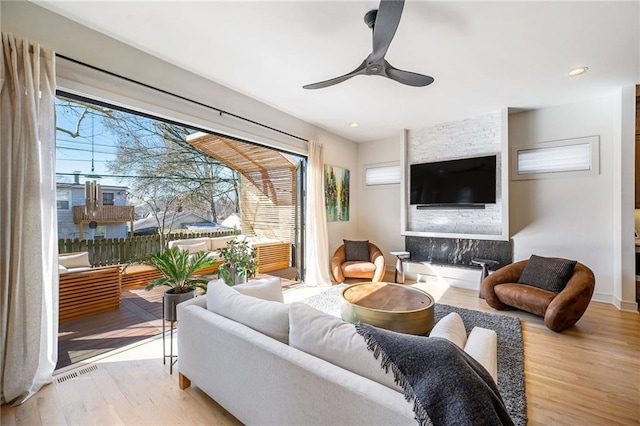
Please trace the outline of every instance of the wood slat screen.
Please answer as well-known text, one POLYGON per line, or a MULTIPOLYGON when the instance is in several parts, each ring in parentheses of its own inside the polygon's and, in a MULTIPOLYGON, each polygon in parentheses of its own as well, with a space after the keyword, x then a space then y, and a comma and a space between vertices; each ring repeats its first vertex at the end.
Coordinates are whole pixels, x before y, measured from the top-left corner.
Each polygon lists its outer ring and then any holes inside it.
POLYGON ((295 239, 295 191, 292 192, 293 204, 283 205, 276 205, 272 200, 267 197, 247 179, 242 176, 241 179, 240 203, 242 223, 242 230, 245 235, 253 235, 270 238, 275 238, 283 242, 294 243, 295 239))
POLYGON ((89 315, 118 309, 120 305, 121 282, 119 266, 111 266, 79 272, 72 272, 60 275, 59 284, 59 323, 89 315))
POLYGON ((190 144, 237 171, 241 174, 240 197, 240 204, 243 233, 247 235, 254 235, 279 239, 284 242, 294 243, 296 192, 296 163, 290 156, 272 149, 215 135, 197 132, 186 139, 190 144))

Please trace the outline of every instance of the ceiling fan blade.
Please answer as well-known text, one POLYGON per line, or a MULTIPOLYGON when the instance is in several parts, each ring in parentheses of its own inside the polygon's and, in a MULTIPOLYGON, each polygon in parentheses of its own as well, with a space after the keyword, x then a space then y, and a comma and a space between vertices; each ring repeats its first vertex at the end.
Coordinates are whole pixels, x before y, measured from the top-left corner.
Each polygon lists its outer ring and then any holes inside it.
POLYGON ((428 85, 434 82, 434 78, 424 75, 398 69, 389 64, 386 60, 385 62, 385 70, 387 77, 392 79, 403 84, 416 87, 423 87, 428 85))
POLYGON ((400 21, 404 4, 404 0, 381 0, 379 8, 377 13, 373 30, 373 51, 371 55, 371 62, 375 63, 383 59, 394 37, 400 21))
POLYGON ((365 72, 367 60, 365 60, 354 70, 344 75, 335 78, 320 82, 309 84, 302 87, 305 89, 318 89, 328 87, 339 83, 347 80, 355 76, 366 73, 365 72))

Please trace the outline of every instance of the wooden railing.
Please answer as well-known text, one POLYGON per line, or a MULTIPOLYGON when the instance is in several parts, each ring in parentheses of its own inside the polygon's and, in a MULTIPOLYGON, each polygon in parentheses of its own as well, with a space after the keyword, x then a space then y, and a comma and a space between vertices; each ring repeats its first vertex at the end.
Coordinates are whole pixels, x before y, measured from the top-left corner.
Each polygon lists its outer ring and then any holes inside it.
MULTIPOLYGON (((144 258, 161 251, 160 236, 156 235, 137 236, 125 238, 110 238, 89 240, 79 239, 60 239, 58 245, 59 253, 70 253, 84 251, 88 251, 90 261, 93 267, 124 264, 136 259, 144 258)), ((206 237, 214 237, 228 235, 232 235, 236 232, 232 229, 225 229, 206 233, 174 233, 167 236, 167 241, 178 239, 206 237)))
POLYGON ((73 206, 73 219, 75 224, 84 223, 94 221, 98 223, 114 223, 125 222, 134 220, 134 212, 135 206, 102 206, 99 212, 94 216, 86 214, 84 206, 73 206))

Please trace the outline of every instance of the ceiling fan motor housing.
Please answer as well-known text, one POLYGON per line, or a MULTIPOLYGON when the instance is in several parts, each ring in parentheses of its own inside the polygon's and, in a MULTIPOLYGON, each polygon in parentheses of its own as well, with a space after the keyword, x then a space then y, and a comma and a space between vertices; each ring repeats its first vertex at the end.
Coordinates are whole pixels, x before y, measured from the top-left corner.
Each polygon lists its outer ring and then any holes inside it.
POLYGON ((376 18, 378 10, 374 9, 367 12, 364 17, 364 21, 369 28, 372 29, 374 28, 376 18))

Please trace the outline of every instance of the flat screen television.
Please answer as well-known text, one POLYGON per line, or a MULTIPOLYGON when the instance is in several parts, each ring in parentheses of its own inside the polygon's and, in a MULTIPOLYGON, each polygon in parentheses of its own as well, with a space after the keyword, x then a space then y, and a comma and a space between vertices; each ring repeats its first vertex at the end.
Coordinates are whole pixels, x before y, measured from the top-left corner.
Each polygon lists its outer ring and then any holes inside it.
POLYGON ((410 204, 428 206, 467 206, 491 204, 496 204, 496 155, 426 163, 414 164, 410 165, 410 204))

